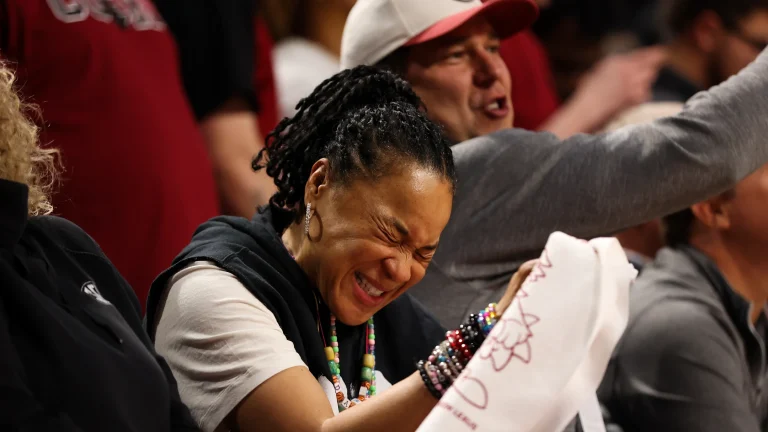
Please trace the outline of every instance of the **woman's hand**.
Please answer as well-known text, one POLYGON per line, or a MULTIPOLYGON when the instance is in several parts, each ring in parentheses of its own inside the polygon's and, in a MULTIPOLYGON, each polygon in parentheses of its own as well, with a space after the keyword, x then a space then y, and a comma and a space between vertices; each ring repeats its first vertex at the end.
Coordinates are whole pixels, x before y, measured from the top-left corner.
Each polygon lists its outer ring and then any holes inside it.
POLYGON ((538 260, 532 260, 523 264, 512 277, 508 285, 507 290, 502 298, 498 303, 496 309, 500 316, 502 315, 512 302, 518 291, 534 267, 538 262, 538 260))

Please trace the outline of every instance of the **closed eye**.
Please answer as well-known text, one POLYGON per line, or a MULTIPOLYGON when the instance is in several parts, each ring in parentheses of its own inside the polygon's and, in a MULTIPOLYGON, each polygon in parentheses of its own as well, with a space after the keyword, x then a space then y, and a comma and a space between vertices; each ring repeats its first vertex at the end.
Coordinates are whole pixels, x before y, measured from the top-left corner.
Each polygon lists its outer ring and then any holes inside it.
POLYGON ((393 235, 386 230, 380 228, 379 231, 380 231, 382 240, 386 243, 391 246, 401 247, 402 245, 400 241, 396 239, 393 235))
POLYGON ((422 248, 417 251, 417 256, 422 259, 426 261, 430 261, 433 257, 438 245, 436 242, 435 244, 427 246, 422 248))
POLYGON ((430 262, 434 254, 433 252, 424 253, 418 252, 417 251, 416 255, 418 259, 428 262, 429 260, 430 262))

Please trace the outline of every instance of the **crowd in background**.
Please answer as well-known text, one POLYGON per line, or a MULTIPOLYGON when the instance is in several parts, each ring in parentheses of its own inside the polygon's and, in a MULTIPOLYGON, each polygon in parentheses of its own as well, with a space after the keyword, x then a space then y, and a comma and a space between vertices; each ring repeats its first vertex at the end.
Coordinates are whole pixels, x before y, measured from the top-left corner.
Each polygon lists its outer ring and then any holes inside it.
MULTIPOLYGON (((51 184, 53 213, 83 229, 98 246, 75 234, 51 246, 39 236, 17 261, 24 274, 49 274, 52 252, 107 257, 65 273, 103 274, 121 288, 108 295, 93 287, 77 286, 98 296, 118 296, 135 317, 148 312, 144 328, 133 316, 112 337, 146 349, 161 365, 152 376, 134 376, 136 386, 162 380, 171 402, 158 395, 154 407, 173 411, 169 425, 135 424, 138 430, 248 430, 266 417, 258 387, 282 370, 304 364, 325 368, 324 347, 318 344, 319 361, 308 354, 315 342, 296 343, 305 323, 286 329, 284 322, 296 318, 275 298, 231 285, 231 280, 265 280, 278 291, 291 277, 277 252, 260 243, 252 246, 234 233, 249 230, 232 220, 203 224, 221 214, 278 225, 285 247, 314 283, 323 261, 349 259, 327 241, 348 242, 354 222, 338 225, 328 213, 353 222, 352 210, 328 210, 323 199, 307 205, 326 180, 328 167, 357 160, 367 172, 392 169, 364 143, 370 128, 390 125, 389 141, 419 136, 420 146, 409 153, 393 144, 387 151, 420 169, 440 174, 430 196, 434 230, 419 230, 430 271, 390 273, 406 287, 424 278, 391 313, 430 315, 421 324, 426 345, 509 292, 509 278, 527 260, 537 257, 548 234, 559 229, 578 236, 616 235, 640 275, 633 291, 629 328, 615 352, 599 392, 607 423, 624 430, 768 431, 767 320, 763 306, 768 297, 768 178, 764 84, 758 69, 720 86, 755 61, 768 44, 768 2, 759 0, 519 0, 514 19, 496 23, 491 17, 501 0, 485 2, 490 15, 464 20, 436 35, 407 34, 419 19, 386 15, 385 0, 131 0, 0 0, 0 59, 15 76, 14 90, 39 131, 40 152, 56 149, 57 180, 51 184), (227 260, 249 247, 270 257, 243 264, 266 271, 255 276, 227 260), (311 240, 318 219, 327 257, 301 244, 302 234, 311 240), (364 110, 363 106, 393 100, 401 117, 364 110), (351 72, 341 83, 332 79, 341 71, 368 65, 389 73, 351 72), (330 137, 341 137, 353 144, 312 148, 330 137), (200 343, 216 340, 228 347, 207 353, 200 343), (271 205, 294 211, 289 215, 256 212, 271 205), (344 119, 340 108, 356 110, 355 125, 344 119), (261 355, 269 365, 255 373, 251 366, 261 355), (253 343, 277 347, 268 354, 247 346, 253 343), (36 247, 49 257, 27 264, 36 247), (421 122, 438 123, 441 138, 421 122), (422 120, 411 89, 425 107, 422 120), (242 413, 241 405, 251 407, 259 418, 242 413), (121 331, 143 333, 135 342, 121 331), (213 288, 226 299, 208 297, 213 288), (132 290, 139 303, 125 297, 132 290)), ((409 361, 373 372, 367 384, 382 391, 415 371, 409 361)), ((327 316, 366 325, 368 318, 334 310, 353 301, 340 294, 327 316)), ((0 312, 9 321, 34 325, 35 319, 14 318, 9 302, 0 312)), ((409 197, 408 180, 392 174, 391 185, 409 197)), ((119 374, 131 361, 100 356, 119 374)), ((381 196, 385 206, 397 200, 376 187, 360 197, 381 196)), ((408 428, 432 405, 418 406, 402 426, 408 428)), ((18 197, 0 187, 0 206, 18 197)), ((0 372, 0 393, 22 381, 5 380, 0 372)), ((71 227, 45 226, 38 230, 70 233, 71 227)), ((422 0, 390 0, 396 9, 422 0)), ((71 419, 60 418, 51 424, 69 430, 71 419)), ((415 344, 398 350, 427 355, 415 344)), ((80 310, 61 294, 66 311, 80 310)), ((36 377, 30 394, 46 386, 36 377)), ((381 317, 377 334, 388 331, 381 317)), ((0 159, 11 153, 0 146, 0 159)), ((0 404, 14 398, 2 393, 0 404)))

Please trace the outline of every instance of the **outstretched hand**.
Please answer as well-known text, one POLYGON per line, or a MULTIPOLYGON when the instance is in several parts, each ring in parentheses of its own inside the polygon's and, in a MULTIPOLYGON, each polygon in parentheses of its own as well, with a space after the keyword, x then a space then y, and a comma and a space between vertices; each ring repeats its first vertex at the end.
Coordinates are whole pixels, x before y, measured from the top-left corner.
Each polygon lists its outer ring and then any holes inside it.
POLYGON ((517 293, 524 282, 527 278, 538 261, 539 260, 530 260, 532 261, 525 262, 512 277, 509 283, 506 291, 502 298, 498 303, 496 309, 500 316, 502 315, 506 309, 510 306, 517 293))
POLYGON ((610 56, 602 60, 583 77, 574 95, 542 126, 542 130, 550 131, 562 139, 567 138, 577 133, 592 132, 602 129, 606 123, 617 115, 629 108, 647 101, 651 98, 653 85, 667 55, 664 49, 659 47, 651 47, 639 49, 629 53, 610 56))
POLYGON ((600 118, 600 123, 604 122, 621 112, 631 107, 649 101, 652 91, 652 86, 666 58, 666 52, 661 48, 657 47, 641 48, 629 53, 609 56, 597 64, 584 78, 579 87, 578 92, 590 109, 601 113, 600 118))

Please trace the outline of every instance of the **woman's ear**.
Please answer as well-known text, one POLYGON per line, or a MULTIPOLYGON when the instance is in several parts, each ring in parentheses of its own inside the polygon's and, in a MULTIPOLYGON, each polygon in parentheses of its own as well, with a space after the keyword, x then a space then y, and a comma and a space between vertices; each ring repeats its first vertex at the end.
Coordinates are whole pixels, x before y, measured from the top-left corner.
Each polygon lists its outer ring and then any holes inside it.
POLYGON ((328 158, 322 158, 313 164, 310 175, 305 187, 305 202, 315 202, 322 194, 326 193, 330 180, 330 164, 328 158))

